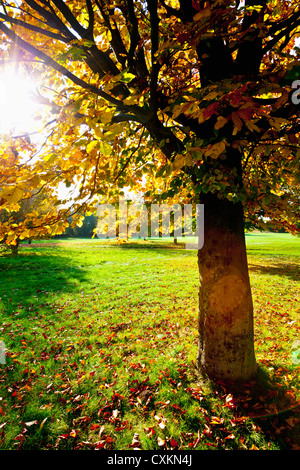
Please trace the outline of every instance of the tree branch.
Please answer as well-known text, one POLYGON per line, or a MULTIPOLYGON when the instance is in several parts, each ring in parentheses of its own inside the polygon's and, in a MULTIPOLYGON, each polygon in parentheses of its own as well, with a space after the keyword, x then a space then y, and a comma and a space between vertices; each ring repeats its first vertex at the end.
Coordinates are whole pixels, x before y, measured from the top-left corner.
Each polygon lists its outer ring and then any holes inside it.
POLYGON ((118 61, 119 61, 123 68, 125 68, 126 61, 127 55, 127 51, 124 45, 118 28, 115 22, 113 27, 111 26, 110 19, 109 15, 106 14, 102 0, 95 0, 95 2, 98 7, 104 21, 106 25, 112 36, 111 45, 116 55, 118 61))
POLYGON ((117 99, 100 89, 86 82, 75 75, 66 68, 58 63, 53 59, 43 52, 39 50, 19 37, 15 32, 10 29, 2 23, 0 23, 0 30, 5 34, 15 43, 19 46, 26 50, 34 56, 42 60, 47 65, 51 67, 58 72, 70 79, 74 83, 82 88, 90 91, 103 98, 109 102, 123 109, 127 109, 131 107, 123 105, 122 101, 117 99))
POLYGON ((73 14, 69 8, 66 3, 61 0, 52 0, 52 1, 57 8, 59 10, 66 20, 81 38, 87 38, 88 36, 88 30, 85 29, 78 21, 73 14))
POLYGON ((155 113, 158 109, 157 90, 157 83, 160 66, 159 62, 157 60, 155 55, 158 49, 159 39, 159 20, 157 10, 158 4, 157 0, 147 0, 148 9, 150 14, 151 32, 151 55, 152 69, 150 75, 150 107, 155 113))
POLYGON ((285 18, 281 20, 275 22, 277 23, 271 23, 271 26, 269 30, 270 35, 272 35, 276 33, 277 31, 281 31, 283 28, 288 27, 295 21, 297 21, 300 17, 300 9, 297 10, 299 11, 296 11, 286 18, 285 18))
POLYGON ((146 128, 143 128, 137 147, 134 149, 132 151, 130 155, 127 159, 124 165, 119 172, 116 177, 115 176, 114 182, 116 182, 125 170, 128 165, 130 161, 134 155, 139 149, 141 144, 145 129, 146 128))
POLYGON ((125 13, 125 17, 127 16, 129 25, 131 25, 128 30, 130 37, 130 49, 129 49, 127 62, 130 70, 136 73, 138 77, 142 77, 144 78, 148 76, 148 71, 147 67, 143 48, 141 44, 141 38, 139 32, 138 26, 138 22, 135 14, 133 0, 127 0, 127 15, 125 13))
POLYGON ((26 0, 26 2, 32 9, 38 13, 45 19, 47 24, 51 27, 58 30, 58 31, 63 32, 71 39, 69 40, 76 39, 76 37, 65 25, 55 13, 52 8, 52 12, 49 11, 42 7, 34 0, 26 0))
POLYGON ((170 16, 174 16, 180 19, 182 19, 182 14, 181 16, 180 10, 175 9, 175 8, 168 6, 164 0, 160 0, 160 2, 167 12, 168 15, 170 16))
POLYGON ((92 37, 93 39, 94 21, 94 15, 93 6, 91 0, 86 0, 86 2, 89 18, 89 25, 87 29, 87 31, 88 37, 92 37))
POLYGON ((247 32, 245 38, 240 44, 235 62, 235 69, 236 73, 244 75, 257 75, 263 55, 262 48, 262 38, 258 36, 257 30, 251 27, 256 23, 260 21, 263 23, 263 17, 266 6, 266 2, 263 0, 246 0, 245 5, 250 7, 255 5, 259 5, 263 8, 258 12, 255 10, 250 14, 246 12, 243 20, 242 31, 247 32))
POLYGON ((44 29, 34 25, 32 25, 21 20, 13 18, 13 17, 0 13, 0 19, 4 19, 3 20, 15 25, 23 27, 26 29, 30 30, 49 37, 58 40, 62 42, 68 43, 71 39, 62 36, 62 35, 44 29))
MULTIPOLYGON (((265 54, 270 50, 284 37, 286 38, 286 44, 290 38, 290 35, 293 30, 300 26, 300 11, 296 13, 291 17, 289 22, 285 21, 286 27, 286 28, 281 30, 278 34, 274 35, 273 39, 269 40, 265 46, 263 48, 263 54, 265 54)), ((278 32, 279 28, 275 30, 275 28, 274 28, 273 32, 278 32)))

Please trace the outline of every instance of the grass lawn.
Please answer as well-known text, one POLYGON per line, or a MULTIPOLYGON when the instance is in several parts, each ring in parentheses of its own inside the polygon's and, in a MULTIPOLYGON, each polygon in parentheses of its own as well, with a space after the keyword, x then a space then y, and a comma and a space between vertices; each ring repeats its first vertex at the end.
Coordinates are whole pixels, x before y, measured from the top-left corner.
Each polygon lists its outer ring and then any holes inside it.
POLYGON ((286 234, 250 233, 247 237, 248 256, 255 312, 255 346, 257 360, 260 366, 260 379, 258 383, 249 383, 241 390, 228 389, 224 385, 198 381, 194 363, 197 352, 197 306, 198 284, 196 251, 185 250, 182 246, 155 240, 115 246, 96 240, 56 240, 24 246, 18 257, 0 256, 0 338, 6 346, 6 364, 0 364, 0 449, 43 449, 138 449, 201 450, 207 449, 266 450, 300 449, 300 405, 299 375, 300 367, 299 346, 299 271, 300 239, 286 234))

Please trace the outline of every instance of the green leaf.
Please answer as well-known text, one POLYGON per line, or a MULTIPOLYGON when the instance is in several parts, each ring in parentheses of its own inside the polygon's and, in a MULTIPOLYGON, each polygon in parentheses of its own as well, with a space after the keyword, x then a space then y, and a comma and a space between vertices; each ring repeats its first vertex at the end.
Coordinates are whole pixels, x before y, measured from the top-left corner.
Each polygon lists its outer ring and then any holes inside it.
POLYGON ((127 72, 125 72, 121 74, 121 80, 119 81, 126 83, 128 83, 132 81, 135 77, 135 75, 131 73, 127 72))
POLYGON ((294 67, 290 70, 288 72, 285 77, 285 79, 290 80, 295 80, 299 78, 300 78, 300 65, 294 67))

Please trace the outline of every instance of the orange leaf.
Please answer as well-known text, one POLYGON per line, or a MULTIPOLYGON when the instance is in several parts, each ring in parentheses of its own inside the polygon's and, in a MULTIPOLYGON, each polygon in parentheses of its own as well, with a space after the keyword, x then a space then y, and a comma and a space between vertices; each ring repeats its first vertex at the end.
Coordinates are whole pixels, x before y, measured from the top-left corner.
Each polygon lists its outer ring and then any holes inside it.
POLYGON ((212 416, 211 419, 210 423, 213 424, 221 424, 225 421, 224 420, 223 418, 220 418, 216 416, 212 416))

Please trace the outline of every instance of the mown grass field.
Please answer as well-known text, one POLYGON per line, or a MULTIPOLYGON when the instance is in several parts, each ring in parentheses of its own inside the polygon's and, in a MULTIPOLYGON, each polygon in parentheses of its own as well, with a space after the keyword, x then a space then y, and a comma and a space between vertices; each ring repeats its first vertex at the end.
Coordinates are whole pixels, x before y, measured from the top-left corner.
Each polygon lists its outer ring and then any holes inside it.
POLYGON ((258 382, 246 384, 244 388, 237 390, 199 380, 195 368, 197 349, 197 308, 198 280, 196 252, 166 242, 150 241, 113 246, 98 240, 67 240, 25 245, 18 257, 0 256, 0 339, 6 346, 6 363, 0 365, 0 449, 45 450, 130 449, 207 450, 269 450, 300 449, 300 433, 299 346, 299 271, 300 239, 284 234, 250 233, 247 237, 248 256, 255 312, 255 349, 260 371, 258 382))

